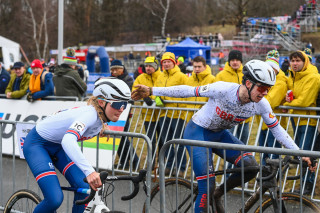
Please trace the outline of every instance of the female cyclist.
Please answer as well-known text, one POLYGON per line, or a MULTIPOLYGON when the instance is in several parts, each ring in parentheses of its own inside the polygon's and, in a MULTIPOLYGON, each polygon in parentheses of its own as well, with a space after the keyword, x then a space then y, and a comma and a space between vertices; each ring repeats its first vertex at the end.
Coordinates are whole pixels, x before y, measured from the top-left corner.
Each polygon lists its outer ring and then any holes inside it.
MULTIPOLYGON (((88 101, 88 105, 86 106, 64 110, 44 119, 33 128, 27 136, 25 141, 23 150, 25 158, 36 180, 39 185, 44 197, 43 201, 37 206, 34 212, 55 212, 59 207, 63 200, 63 195, 55 170, 54 166, 64 175, 72 187, 88 188, 88 185, 82 181, 86 177, 90 186, 95 190, 102 185, 100 180, 99 175, 85 158, 78 145, 77 141, 87 140, 93 137, 107 129, 106 123, 110 121, 116 122, 121 114, 126 107, 131 95, 130 90, 126 83, 121 80, 113 78, 106 78, 96 81, 93 95, 88 101)), ((76 213, 84 211, 84 205, 78 206, 74 204, 72 212, 76 213)), ((74 200, 84 199, 86 195, 75 193, 74 200)))
MULTIPOLYGON (((283 144, 286 148, 293 149, 299 149, 292 139, 281 126, 273 113, 269 103, 264 97, 275 83, 276 76, 272 68, 265 62, 258 60, 251 60, 244 66, 243 71, 244 77, 241 85, 234 83, 222 82, 218 82, 203 86, 196 87, 184 86, 179 86, 160 88, 155 87, 151 88, 141 85, 135 86, 138 88, 131 94, 134 100, 146 97, 152 94, 158 96, 185 97, 209 97, 208 102, 195 114, 187 125, 183 138, 187 139, 205 141, 218 141, 224 143, 244 144, 241 141, 231 134, 228 130, 248 118, 257 114, 261 115, 267 125, 277 140, 283 144)), ((206 212, 207 206, 207 187, 214 190, 215 177, 209 174, 209 186, 207 186, 207 156, 205 147, 193 147, 193 154, 194 172, 198 181, 198 193, 195 205, 195 213, 206 212)), ((244 153, 242 158, 240 151, 232 150, 226 150, 226 160, 241 168, 242 161, 244 166, 256 166, 257 162, 251 153, 244 153)), ((233 173, 226 181, 226 187, 227 191, 241 185, 241 173, 233 173)), ((224 193, 224 183, 213 192, 218 212, 224 212, 223 206, 220 199, 224 193)), ((223 150, 219 149, 209 149, 209 173, 213 172, 212 151, 223 158, 223 150)), ((246 172, 243 182, 247 182, 256 176, 256 172, 246 172)), ((310 168, 312 166, 309 158, 302 158, 308 162, 310 168)), ((189 153, 192 150, 187 146, 189 153)))

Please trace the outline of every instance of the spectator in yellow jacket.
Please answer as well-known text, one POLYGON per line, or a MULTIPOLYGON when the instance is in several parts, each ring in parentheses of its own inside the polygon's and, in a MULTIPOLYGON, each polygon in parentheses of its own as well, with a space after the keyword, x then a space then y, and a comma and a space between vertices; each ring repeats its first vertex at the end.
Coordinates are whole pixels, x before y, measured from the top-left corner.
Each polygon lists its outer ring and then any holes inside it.
MULTIPOLYGON (((192 76, 188 78, 186 85, 193 86, 200 86, 209 84, 215 82, 215 78, 212 74, 210 66, 207 65, 205 60, 202 56, 198 56, 193 59, 193 69, 192 76)), ((205 102, 209 101, 207 97, 190 97, 186 99, 186 101, 201 102, 205 102)), ((200 104, 187 104, 187 108, 194 108, 199 109, 204 105, 200 104)), ((191 118, 195 112, 189 111, 185 114, 187 115, 186 121, 188 122, 191 118)))
MULTIPOLYGON (((291 70, 290 75, 288 81, 288 89, 293 91, 293 97, 292 101, 288 93, 286 96, 286 101, 283 106, 302 107, 315 107, 320 85, 320 78, 315 66, 311 66, 308 56, 302 51, 297 51, 290 54, 290 64, 291 70)), ((306 150, 311 150, 313 147, 313 143, 316 132, 317 119, 299 118, 294 118, 294 130, 296 135, 295 142, 301 149, 306 150)), ((310 194, 313 187, 314 179, 314 173, 313 173, 307 177, 305 189, 304 194, 310 194)), ((297 110, 295 109, 291 111, 293 114, 306 115, 316 115, 316 111, 306 110, 297 110)))
MULTIPOLYGON (((157 140, 156 136, 158 133, 158 140, 160 140, 160 126, 157 121, 159 114, 159 110, 155 109, 156 110, 150 109, 142 109, 141 112, 142 116, 145 120, 144 119, 144 124, 146 135, 151 139, 152 143, 153 168, 154 167, 155 157, 156 156, 155 151, 157 146, 156 142, 157 140)), ((158 60, 154 57, 150 56, 145 59, 145 60, 144 64, 146 73, 143 73, 139 75, 136 79, 133 84, 133 89, 134 91, 134 86, 140 84, 145 85, 151 87, 153 87, 157 79, 161 73, 160 68, 160 66, 158 60)), ((151 106, 155 105, 153 101, 155 98, 155 96, 151 96, 143 99, 144 100, 143 105, 146 106, 151 106)), ((163 144, 163 141, 161 141, 160 144, 163 144)))
MULTIPOLYGON (((280 105, 283 105, 287 90, 287 83, 288 79, 284 73, 280 68, 279 63, 279 54, 277 50, 273 50, 268 52, 266 62, 272 67, 276 74, 276 82, 274 86, 273 86, 265 97, 268 101, 274 113, 282 113, 282 110, 276 108, 280 105)), ((280 148, 281 144, 276 142, 275 138, 270 130, 268 133, 268 129, 267 124, 263 123, 260 134, 259 139, 259 145, 267 147, 275 147, 280 148)), ((280 122, 281 126, 286 130, 287 118, 285 117, 281 117, 280 122)), ((269 156, 268 154, 264 154, 263 159, 263 165, 265 162, 265 158, 270 157, 273 159, 279 158, 278 154, 269 156)), ((260 120, 261 115, 258 119, 260 120)))
MULTIPOLYGON (((242 70, 243 69, 242 62, 242 53, 238 50, 231 50, 228 56, 228 60, 225 64, 224 70, 220 71, 216 76, 215 82, 220 81, 231 82, 241 84, 242 82, 243 75, 242 70)), ((249 124, 252 119, 253 118, 249 118, 241 125, 239 125, 229 130, 233 133, 234 133, 236 127, 237 129, 235 136, 241 140, 244 144, 247 144, 249 131, 249 124)))
MULTIPOLYGON (((175 56, 172 52, 165 52, 162 57, 161 64, 163 68, 163 72, 159 75, 155 84, 156 87, 167 87, 179 85, 185 85, 188 77, 180 71, 180 68, 176 65, 175 56)), ((165 142, 170 140, 174 138, 181 138, 183 134, 184 119, 184 113, 177 111, 173 112, 173 110, 160 110, 160 119, 159 121, 162 131, 160 136, 162 141, 165 142)), ((179 101, 185 100, 181 98, 175 98, 162 96, 154 98, 157 106, 174 107, 185 107, 185 103, 184 105, 176 103, 169 103, 163 104, 162 100, 179 101)), ((178 157, 177 161, 178 165, 178 169, 180 169, 180 174, 185 171, 185 166, 186 162, 185 151, 183 146, 179 146, 178 151, 178 157)), ((174 151, 172 145, 170 152, 166 153, 167 159, 166 174, 173 174, 174 151)), ((161 144, 159 144, 159 149, 161 149, 161 144)))

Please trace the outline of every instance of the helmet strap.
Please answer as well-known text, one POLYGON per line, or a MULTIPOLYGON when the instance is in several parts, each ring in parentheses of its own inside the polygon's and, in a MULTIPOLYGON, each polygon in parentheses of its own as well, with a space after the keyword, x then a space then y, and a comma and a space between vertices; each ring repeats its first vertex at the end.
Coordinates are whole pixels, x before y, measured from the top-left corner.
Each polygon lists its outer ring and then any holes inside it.
POLYGON ((245 86, 248 92, 249 99, 251 102, 255 102, 251 99, 251 92, 253 89, 255 85, 255 83, 253 83, 253 82, 249 80, 252 84, 252 87, 249 89, 246 85, 245 83, 245 86))
POLYGON ((105 105, 103 109, 99 104, 100 109, 102 110, 104 115, 107 120, 106 122, 110 122, 110 120, 107 116, 105 112, 106 107, 108 103, 107 101, 105 105))

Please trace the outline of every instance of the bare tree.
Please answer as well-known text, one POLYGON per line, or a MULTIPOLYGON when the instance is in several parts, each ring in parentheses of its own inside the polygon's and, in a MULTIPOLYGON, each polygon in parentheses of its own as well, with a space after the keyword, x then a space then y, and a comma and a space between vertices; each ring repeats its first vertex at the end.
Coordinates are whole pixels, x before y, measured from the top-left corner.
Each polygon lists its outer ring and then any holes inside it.
POLYGON ((47 11, 46 0, 43 0, 43 15, 40 21, 40 23, 37 23, 36 16, 32 7, 29 1, 30 0, 24 0, 26 4, 28 12, 29 12, 32 24, 33 32, 33 39, 35 43, 37 57, 41 58, 45 58, 47 53, 48 43, 48 39, 47 20, 47 11), (43 53, 41 56, 40 50, 42 41, 43 43, 43 53), (41 39, 43 39, 42 37, 44 33, 44 40, 41 39))
POLYGON ((165 36, 166 23, 167 19, 171 0, 146 0, 144 3, 144 7, 148 9, 152 14, 153 15, 159 18, 161 22, 161 34, 164 38, 165 36))

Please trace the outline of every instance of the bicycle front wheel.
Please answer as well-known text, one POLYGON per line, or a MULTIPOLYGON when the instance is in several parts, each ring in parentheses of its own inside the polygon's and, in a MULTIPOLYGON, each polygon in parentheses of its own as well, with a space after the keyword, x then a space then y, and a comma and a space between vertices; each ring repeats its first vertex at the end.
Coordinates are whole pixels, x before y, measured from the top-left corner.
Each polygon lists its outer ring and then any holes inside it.
POLYGON ((23 189, 25 190, 20 190, 14 193, 9 199, 6 204, 4 209, 4 213, 19 212, 29 213, 33 213, 34 210, 37 205, 41 202, 41 198, 34 192, 29 190, 23 189))
MULTIPOLYGON (((190 212, 197 195, 197 187, 194 187, 193 192, 193 196, 191 196, 191 183, 184 179, 180 179, 170 178, 165 180, 165 192, 166 212, 180 212, 178 213, 190 212)), ((156 213, 160 212, 160 185, 158 184, 151 190, 150 207, 149 212, 156 213)), ((145 212, 146 205, 143 207, 143 213, 145 212)))
MULTIPOLYGON (((282 202, 282 212, 286 212, 290 213, 301 212, 300 199, 300 195, 295 193, 283 193, 281 198, 282 202)), ((308 198, 304 196, 302 196, 302 212, 305 213, 309 213, 320 212, 320 207, 311 200, 308 198)), ((268 213, 272 213, 275 211, 274 210, 271 198, 267 198, 262 204, 262 212, 268 213)), ((259 213, 260 211, 260 205, 255 211, 255 213, 259 213)))

